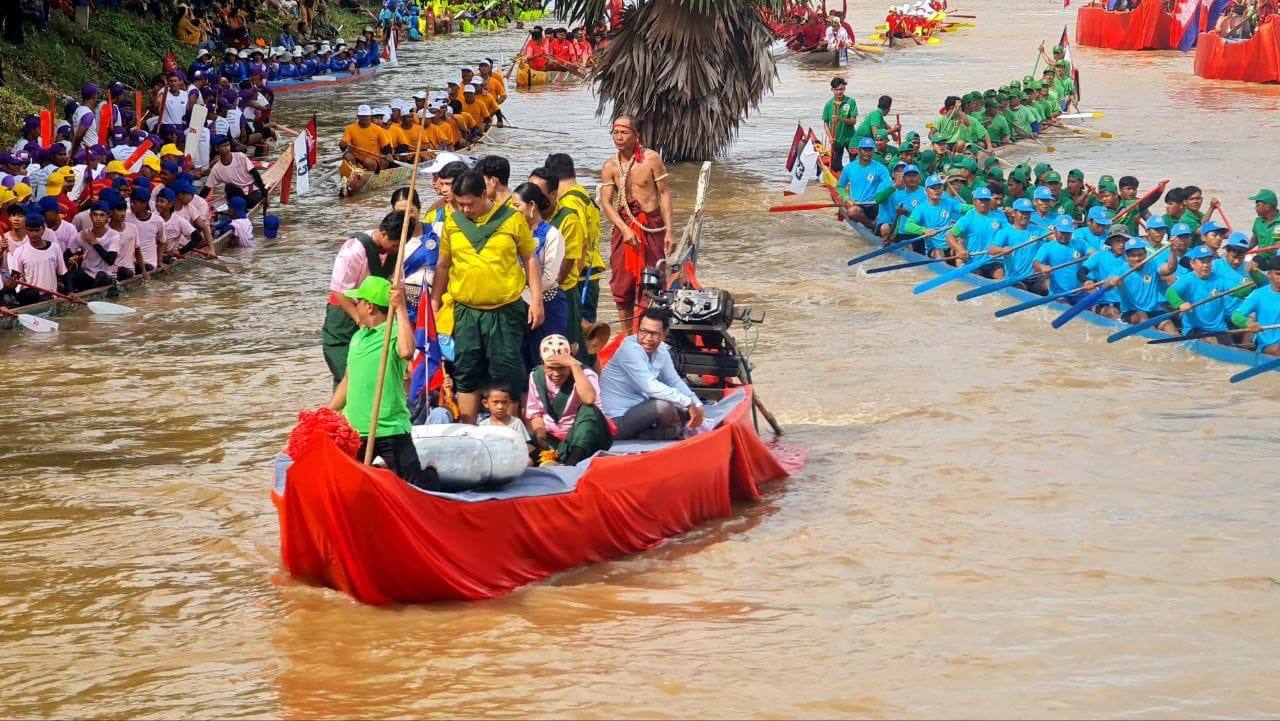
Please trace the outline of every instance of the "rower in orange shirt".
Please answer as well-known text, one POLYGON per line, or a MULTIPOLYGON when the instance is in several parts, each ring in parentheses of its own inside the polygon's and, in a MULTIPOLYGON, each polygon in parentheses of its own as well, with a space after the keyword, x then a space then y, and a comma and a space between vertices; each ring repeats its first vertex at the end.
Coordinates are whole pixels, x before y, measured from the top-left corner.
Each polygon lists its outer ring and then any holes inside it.
POLYGON ((461 112, 476 119, 476 125, 481 125, 487 123, 488 117, 488 109, 486 105, 477 98, 476 83, 463 85, 464 99, 461 105, 461 112))

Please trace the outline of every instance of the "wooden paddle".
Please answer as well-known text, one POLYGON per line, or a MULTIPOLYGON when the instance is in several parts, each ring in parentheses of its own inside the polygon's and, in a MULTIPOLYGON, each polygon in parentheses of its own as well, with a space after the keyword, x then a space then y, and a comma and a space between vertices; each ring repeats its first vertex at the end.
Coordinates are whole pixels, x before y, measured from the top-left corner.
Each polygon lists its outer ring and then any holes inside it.
POLYGON ((1219 336, 1225 334, 1231 333, 1260 332, 1280 329, 1280 325, 1270 325, 1266 326, 1261 326, 1255 330, 1248 328, 1230 328, 1225 331, 1203 331, 1185 335, 1150 340, 1146 343, 1152 345, 1189 341, 1219 336))
POLYGON ((1253 377, 1262 373, 1280 368, 1280 358, 1275 358, 1240 372, 1230 377, 1230 383, 1238 383, 1253 377))
POLYGON ((1081 126, 1069 125, 1060 125, 1064 129, 1079 134, 1094 135, 1106 139, 1110 139, 1115 136, 1108 131, 1081 126))
MULTIPOLYGON (((369 429, 363 462, 367 465, 372 464, 381 403, 391 340, 395 327, 394 309, 389 309, 392 315, 388 318, 380 355, 377 378, 370 416, 369 429)), ((395 268, 391 280, 392 287, 403 282, 404 253, 410 225, 414 218, 413 214, 406 209, 400 235, 395 268)), ((412 199, 414 195, 419 163, 421 159, 422 140, 425 133, 418 133, 409 185, 406 197, 412 199)))
POLYGON ((799 211, 806 211, 843 207, 838 204, 830 202, 824 203, 816 203, 785 204, 772 206, 767 210, 772 213, 799 211))
POLYGON ((1232 294, 1255 285, 1254 281, 1250 280, 1234 288, 1213 294, 1206 298, 1191 304, 1185 309, 1178 309, 1156 316, 1137 324, 1132 325, 1108 336, 1107 343, 1113 343, 1152 327, 1172 318, 1176 315, 1232 294))
POLYGON ((136 309, 119 304, 102 301, 86 301, 73 295, 64 294, 57 291, 41 288, 26 281, 19 281, 19 285, 25 286, 44 294, 77 304, 87 306, 91 313, 109 315, 119 315, 136 313, 136 309))
POLYGON ((55 321, 31 314, 21 313, 15 313, 4 308, 0 308, 0 316, 8 317, 16 319, 22 326, 36 332, 44 333, 57 331, 59 326, 55 321))

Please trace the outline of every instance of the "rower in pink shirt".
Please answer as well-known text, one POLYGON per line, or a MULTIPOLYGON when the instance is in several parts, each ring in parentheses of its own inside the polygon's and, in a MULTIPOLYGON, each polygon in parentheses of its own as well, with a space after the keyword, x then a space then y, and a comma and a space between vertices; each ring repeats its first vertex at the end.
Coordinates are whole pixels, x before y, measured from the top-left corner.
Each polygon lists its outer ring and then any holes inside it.
POLYGON ((131 197, 130 210, 126 216, 126 222, 134 227, 138 240, 138 246, 144 274, 159 267, 159 258, 165 244, 165 224, 158 214, 151 211, 150 204, 151 195, 144 189, 137 189, 131 197))
POLYGON ((51 241, 51 236, 44 227, 44 219, 36 213, 30 213, 24 220, 29 235, 27 241, 9 249, 6 268, 15 274, 17 280, 30 282, 31 286, 18 285, 17 290, 17 301, 21 306, 48 300, 53 297, 41 291, 46 290, 57 290, 59 276, 67 274, 67 270, 61 249, 57 244, 51 241))
POLYGON ((214 136, 213 146, 218 155, 211 164, 206 183, 206 188, 210 189, 222 187, 228 200, 236 196, 245 198, 247 208, 251 208, 258 204, 266 195, 265 185, 259 173, 246 154, 233 151, 231 140, 224 136, 214 136))

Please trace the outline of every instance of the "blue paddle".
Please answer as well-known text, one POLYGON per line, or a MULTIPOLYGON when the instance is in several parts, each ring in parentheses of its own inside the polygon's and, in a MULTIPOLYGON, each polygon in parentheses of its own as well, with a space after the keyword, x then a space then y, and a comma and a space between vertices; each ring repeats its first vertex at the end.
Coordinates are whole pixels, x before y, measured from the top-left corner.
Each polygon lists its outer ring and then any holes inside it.
POLYGON ((1230 377, 1230 383, 1238 383, 1268 371, 1280 369, 1280 357, 1254 366, 1238 373, 1230 377))
POLYGON ((1042 306, 1072 295, 1081 291, 1083 287, 1051 294, 1046 296, 1028 301, 996 311, 994 315, 997 317, 1003 317, 1034 308, 1042 306))
MULTIPOLYGON (((982 256, 959 267, 941 274, 914 287, 913 294, 922 294, 940 286, 964 277, 974 270, 990 262, 985 256, 989 255, 989 250, 973 255, 982 256)), ((1045 239, 1050 234, 1045 234, 1028 240, 1008 249, 1009 253, 1045 239)))
POLYGON ((915 242, 917 238, 913 237, 911 238, 893 243, 849 260, 847 265, 852 266, 857 264, 906 247, 915 242))
POLYGON ((1140 323, 1129 326, 1111 335, 1106 339, 1108 343, 1113 343, 1152 327, 1172 318, 1179 313, 1216 300, 1254 285, 1254 281, 1250 280, 1234 288, 1214 294, 1200 301, 1193 303, 1185 310, 1176 310, 1156 316, 1140 323))
MULTIPOLYGON (((1151 345, 1190 341, 1213 337, 1231 333, 1253 332, 1247 328, 1230 328, 1225 331, 1202 331, 1184 335, 1172 336, 1165 338, 1152 339, 1146 342, 1151 345)), ((1262 326, 1257 329, 1257 332, 1280 329, 1280 325, 1273 325, 1269 326, 1262 326)))
MULTIPOLYGON (((1090 292, 1053 320, 1051 324, 1054 329, 1059 329, 1076 317, 1094 306, 1106 293, 1111 288, 1104 286, 1090 292)), ((1154 259, 1171 247, 1167 245, 1148 258, 1144 258, 1142 262, 1126 271, 1117 277, 1116 288, 1122 280, 1133 273, 1145 267, 1146 263, 1154 259)))
POLYGON ((1087 256, 1052 267, 1047 271, 1034 273, 1029 276, 1017 278, 1009 278, 963 292, 957 296, 957 300, 962 301, 968 300, 996 292, 1032 278, 1044 275, 1083 262, 1087 256))
POLYGON ((916 267, 947 261, 954 260, 955 256, 946 256, 941 258, 933 258, 880 267, 867 270, 867 274, 874 274, 907 268, 916 267))

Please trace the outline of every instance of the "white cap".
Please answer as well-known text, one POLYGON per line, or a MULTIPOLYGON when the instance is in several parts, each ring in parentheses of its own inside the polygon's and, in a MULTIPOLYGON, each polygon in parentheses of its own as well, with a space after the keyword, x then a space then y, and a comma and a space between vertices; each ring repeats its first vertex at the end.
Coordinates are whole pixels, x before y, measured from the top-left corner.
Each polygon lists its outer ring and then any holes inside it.
POLYGON ((407 99, 401 98, 395 98, 392 102, 392 107, 399 107, 403 108, 411 105, 407 99))
POLYGON ((437 91, 432 93, 431 98, 434 100, 443 100, 448 98, 448 93, 444 91, 437 91))
POLYGON ((478 77, 471 81, 470 85, 477 88, 480 88, 484 86, 484 81, 478 77))
POLYGON ((373 112, 370 106, 366 104, 363 104, 358 107, 356 112, 357 116, 371 116, 373 112))
POLYGON ((415 93, 413 97, 419 100, 427 100, 427 95, 426 91, 420 91, 415 93))
POLYGON ((437 173, 446 165, 452 162, 459 161, 463 161, 462 157, 456 154, 448 152, 442 152, 437 154, 432 164, 427 168, 427 172, 432 173, 437 173))
POLYGON ((381 110, 382 112, 382 117, 385 122, 390 120, 391 116, 391 112, 389 107, 384 106, 381 110))
POLYGON ((467 83, 469 84, 464 85, 462 89, 464 94, 467 93, 475 93, 476 85, 472 83, 467 83))

